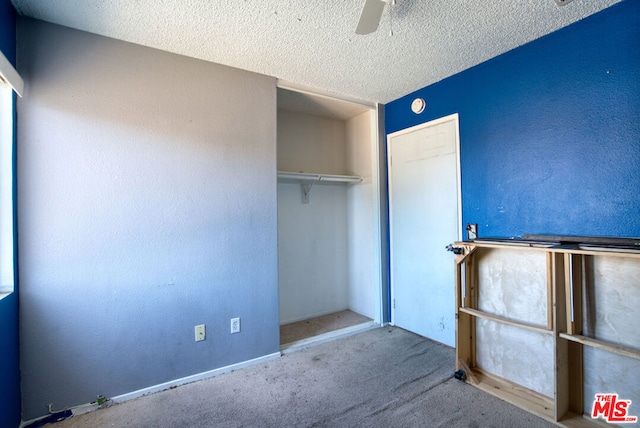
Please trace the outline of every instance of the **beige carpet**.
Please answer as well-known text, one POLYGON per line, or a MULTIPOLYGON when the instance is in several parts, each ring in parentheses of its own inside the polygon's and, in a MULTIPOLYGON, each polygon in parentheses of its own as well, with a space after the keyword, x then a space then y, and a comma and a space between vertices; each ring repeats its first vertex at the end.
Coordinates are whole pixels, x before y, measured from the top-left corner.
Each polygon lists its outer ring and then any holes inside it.
POLYGON ((283 325, 280 326, 280 344, 286 344, 344 328, 373 321, 369 318, 348 310, 297 322, 283 325))
POLYGON ((364 427, 370 428, 407 427, 553 427, 549 423, 454 378, 454 350, 398 328, 383 327, 285 355, 278 359, 150 395, 68 419, 57 424, 55 428, 108 427, 364 427))

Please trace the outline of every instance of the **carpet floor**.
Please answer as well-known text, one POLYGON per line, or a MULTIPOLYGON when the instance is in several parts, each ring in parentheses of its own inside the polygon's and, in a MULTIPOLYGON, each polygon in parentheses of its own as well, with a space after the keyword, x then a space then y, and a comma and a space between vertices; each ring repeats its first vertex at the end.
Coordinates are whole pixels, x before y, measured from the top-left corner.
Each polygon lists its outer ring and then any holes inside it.
POLYGON ((280 358, 229 373, 149 395, 71 418, 56 424, 58 428, 102 427, 389 427, 550 427, 554 425, 453 378, 455 350, 395 327, 385 327, 368 331, 285 355, 280 358))

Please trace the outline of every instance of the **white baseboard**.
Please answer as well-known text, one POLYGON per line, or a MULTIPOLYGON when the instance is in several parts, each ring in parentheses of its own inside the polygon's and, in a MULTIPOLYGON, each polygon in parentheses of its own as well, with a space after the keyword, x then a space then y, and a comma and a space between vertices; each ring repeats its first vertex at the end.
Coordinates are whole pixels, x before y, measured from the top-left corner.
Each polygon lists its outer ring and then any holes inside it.
MULTIPOLYGON (((120 403, 146 395, 165 390, 170 388, 205 379, 247 367, 279 358, 281 354, 279 351, 268 355, 234 364, 174 380, 148 387, 110 398, 111 403, 120 403)), ((86 403, 64 409, 65 410, 71 410, 74 416, 89 412, 101 408, 95 403, 86 403)), ((45 418, 50 415, 46 415, 27 421, 22 421, 19 427, 25 427, 37 421, 45 418)))
POLYGON ((363 323, 349 327, 344 328, 305 339, 304 339, 287 344, 281 345, 280 350, 283 355, 323 343, 349 336, 366 331, 381 327, 381 324, 374 321, 363 323))
POLYGON ((281 326, 301 321, 304 321, 313 318, 321 317, 326 315, 330 315, 349 310, 346 306, 345 308, 338 308, 328 309, 324 311, 316 312, 314 313, 301 315, 297 317, 281 320, 280 321, 280 326, 281 326))
POLYGON ((282 355, 278 352, 268 355, 223 367, 178 379, 141 389, 128 393, 110 398, 113 403, 119 403, 163 390, 212 377, 240 369, 257 364, 276 359, 282 355))

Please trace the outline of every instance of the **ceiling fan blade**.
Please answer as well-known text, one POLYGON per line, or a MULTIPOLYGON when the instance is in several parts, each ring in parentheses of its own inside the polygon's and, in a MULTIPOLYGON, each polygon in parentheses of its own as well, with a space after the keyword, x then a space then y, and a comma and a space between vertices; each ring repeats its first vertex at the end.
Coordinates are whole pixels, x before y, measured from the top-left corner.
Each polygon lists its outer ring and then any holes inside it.
POLYGON ((360 35, 368 34, 373 32, 378 28, 384 8, 387 2, 383 0, 366 0, 355 32, 360 35))

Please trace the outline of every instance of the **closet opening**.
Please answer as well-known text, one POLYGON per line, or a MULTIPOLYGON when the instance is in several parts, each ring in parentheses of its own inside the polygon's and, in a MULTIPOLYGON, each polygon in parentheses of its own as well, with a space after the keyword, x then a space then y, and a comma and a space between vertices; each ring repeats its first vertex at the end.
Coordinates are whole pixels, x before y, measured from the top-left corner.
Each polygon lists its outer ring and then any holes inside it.
POLYGON ((290 350, 371 328, 379 327, 382 322, 382 296, 379 158, 378 107, 279 86, 277 90, 278 246, 280 335, 281 351, 290 350))

